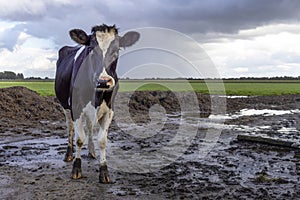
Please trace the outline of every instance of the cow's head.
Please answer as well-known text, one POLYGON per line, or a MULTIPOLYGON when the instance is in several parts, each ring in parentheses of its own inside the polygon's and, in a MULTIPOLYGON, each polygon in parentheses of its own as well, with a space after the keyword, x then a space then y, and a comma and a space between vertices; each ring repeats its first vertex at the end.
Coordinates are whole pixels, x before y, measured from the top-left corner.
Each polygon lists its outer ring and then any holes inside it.
POLYGON ((103 67, 102 73, 99 75, 96 88, 99 90, 103 90, 112 89, 115 85, 117 77, 116 72, 116 67, 120 48, 123 47, 123 48, 128 47, 132 45, 139 39, 140 35, 138 32, 130 31, 123 35, 125 36, 118 36, 118 29, 114 26, 108 26, 104 24, 99 26, 94 26, 91 31, 92 32, 89 36, 86 32, 80 29, 74 29, 69 32, 72 39, 79 44, 87 46, 97 50, 95 51, 99 59, 101 59, 102 66, 98 66, 102 69, 103 67))

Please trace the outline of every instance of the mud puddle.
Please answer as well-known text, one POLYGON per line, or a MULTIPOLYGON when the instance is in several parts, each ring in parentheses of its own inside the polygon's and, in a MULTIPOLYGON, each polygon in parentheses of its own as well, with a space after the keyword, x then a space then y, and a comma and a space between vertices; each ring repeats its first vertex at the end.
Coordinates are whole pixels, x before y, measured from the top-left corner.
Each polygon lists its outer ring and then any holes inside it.
POLYGON ((213 123, 209 126, 222 129, 228 129, 241 132, 244 134, 268 137, 280 140, 290 141, 294 141, 296 143, 300 143, 300 136, 299 123, 298 119, 300 115, 300 109, 285 110, 263 109, 243 109, 238 112, 228 114, 224 115, 210 115, 207 119, 211 119, 213 123), (241 123, 246 120, 253 122, 249 124, 241 123), (219 121, 223 122, 224 120, 228 123, 223 124, 217 122, 219 121))
POLYGON ((33 169, 42 161, 46 161, 52 166, 56 168, 61 168, 65 163, 61 160, 59 155, 63 155, 65 152, 65 148, 67 144, 65 139, 54 137, 48 137, 44 138, 30 138, 32 139, 26 138, 25 140, 8 142, 8 140, 0 145, 0 151, 5 151, 6 154, 10 155, 8 159, 0 161, 0 163, 14 167, 21 167, 29 169, 33 169))
MULTIPOLYGON (((300 155, 299 150, 246 142, 237 142, 236 137, 240 134, 268 135, 268 137, 298 141, 300 126, 300 95, 290 95, 263 97, 214 97, 217 102, 219 98, 227 98, 227 115, 211 115, 210 111, 211 101, 209 96, 197 94, 202 110, 198 112, 180 112, 179 103, 173 99, 177 96, 169 92, 139 92, 132 97, 129 103, 131 121, 121 120, 114 120, 109 131, 107 153, 108 165, 113 184, 105 185, 98 183, 99 166, 97 161, 87 158, 87 145, 82 152, 83 158, 82 165, 84 178, 79 180, 69 179, 73 164, 63 162, 67 139, 62 112, 52 98, 44 98, 33 92, 22 88, 15 88, 1 91, 0 102, 2 109, 0 122, 0 195, 2 199, 163 199, 300 199, 300 155), (162 115, 157 113, 161 108, 149 109, 156 104, 164 105, 165 111, 162 115), (18 101, 10 101, 17 95, 18 101), (40 107, 36 107, 36 102, 41 102, 40 107), (16 116, 17 111, 20 115, 16 116)), ((120 93, 122 99, 129 94, 120 93)), ((120 107, 129 102, 121 102, 120 107)))
MULTIPOLYGON (((138 130, 141 126, 123 125, 122 131, 113 124, 109 136, 107 153, 110 172, 115 183, 110 185, 103 185, 98 183, 98 160, 91 160, 86 156, 88 152, 85 146, 82 152, 83 156, 83 172, 85 177, 80 180, 70 180, 70 173, 73 165, 62 161, 66 147, 66 138, 59 137, 29 138, 9 141, 5 140, 0 145, 0 160, 1 172, 0 191, 4 199, 30 199, 34 198, 51 199, 64 199, 66 194, 71 199, 76 199, 80 194, 82 198, 96 199, 100 196, 104 198, 117 199, 197 199, 201 198, 216 199, 247 199, 255 196, 264 199, 271 199, 291 198, 300 195, 298 186, 299 180, 299 159, 294 151, 283 148, 235 142, 235 134, 249 131, 249 127, 242 131, 234 124, 223 124, 216 118, 198 118, 199 113, 173 113, 166 116, 164 128, 155 134, 144 132, 142 136, 152 136, 150 137, 139 137, 128 134, 133 130, 138 130), (198 127, 193 138, 187 138, 191 142, 185 145, 186 140, 176 140, 176 146, 170 146, 172 151, 160 151, 164 146, 168 146, 178 132, 179 126, 183 124, 193 127, 198 127), (208 137, 210 133, 221 130, 219 137, 214 142, 208 137), (177 148, 184 148, 180 151, 176 151, 177 148), (204 151, 207 146, 211 147, 204 151)), ((261 128, 255 127, 251 132, 264 132, 270 130, 271 126, 261 128)), ((94 143, 98 139, 95 134, 94 143)), ((283 117, 278 114, 274 117, 283 117)), ((293 134, 291 131, 284 134, 293 134)))

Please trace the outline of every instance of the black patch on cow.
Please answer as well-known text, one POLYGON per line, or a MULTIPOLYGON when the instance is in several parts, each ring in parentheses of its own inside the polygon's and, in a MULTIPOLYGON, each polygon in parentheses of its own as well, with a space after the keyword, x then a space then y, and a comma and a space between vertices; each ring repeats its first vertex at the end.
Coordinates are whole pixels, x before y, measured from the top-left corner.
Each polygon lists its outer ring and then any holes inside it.
POLYGON ((61 63, 62 59, 64 59, 66 56, 71 55, 71 56, 75 55, 80 48, 80 46, 72 47, 68 46, 64 46, 64 47, 60 49, 58 55, 59 53, 59 58, 57 62, 57 66, 58 65, 61 63))
POLYGON ((112 98, 113 92, 112 90, 110 91, 96 91, 95 96, 95 107, 99 107, 102 103, 104 101, 105 101, 108 107, 111 108, 112 108, 112 98))
POLYGON ((87 56, 93 49, 93 47, 87 46, 78 57, 76 61, 77 62, 74 62, 74 58, 77 52, 81 47, 81 46, 72 47, 66 46, 59 50, 59 57, 56 65, 57 67, 56 71, 55 84, 55 88, 56 96, 59 101, 65 110, 66 109, 70 109, 71 111, 72 105, 72 95, 73 85, 78 72, 80 67, 84 60, 87 56))
POLYGON ((65 46, 59 50, 59 57, 56 65, 57 67, 56 77, 55 82, 55 88, 56 96, 59 101, 65 110, 66 109, 71 109, 71 107, 69 103, 71 82, 72 74, 73 69, 74 57, 79 49, 81 47, 73 47, 65 46))

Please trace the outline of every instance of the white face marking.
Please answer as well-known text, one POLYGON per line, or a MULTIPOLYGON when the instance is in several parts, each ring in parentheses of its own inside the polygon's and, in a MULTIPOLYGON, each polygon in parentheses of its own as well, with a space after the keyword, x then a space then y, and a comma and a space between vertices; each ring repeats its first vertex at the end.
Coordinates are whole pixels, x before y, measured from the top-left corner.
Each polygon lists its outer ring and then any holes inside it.
POLYGON ((105 57, 108 47, 109 49, 110 44, 115 38, 115 32, 113 31, 108 32, 108 31, 103 32, 97 31, 96 34, 96 38, 99 46, 102 51, 103 55, 103 59, 105 57))

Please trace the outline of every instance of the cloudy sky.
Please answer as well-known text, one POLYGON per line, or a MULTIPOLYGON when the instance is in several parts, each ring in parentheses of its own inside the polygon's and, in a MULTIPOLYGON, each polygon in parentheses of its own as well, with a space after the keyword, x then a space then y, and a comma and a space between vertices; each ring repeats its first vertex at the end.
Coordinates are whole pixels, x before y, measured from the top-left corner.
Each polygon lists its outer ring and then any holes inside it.
POLYGON ((126 1, 116 0, 46 0, 0 0, 0 71, 11 70, 29 76, 54 77, 58 49, 64 45, 74 45, 68 35, 68 31, 73 28, 81 28, 89 32, 92 26, 96 24, 115 24, 119 27, 121 32, 126 30, 147 27, 162 27, 178 31, 192 38, 198 42, 214 63, 221 77, 259 76, 300 76, 300 0, 294 0, 172 0, 130 0, 126 1))

